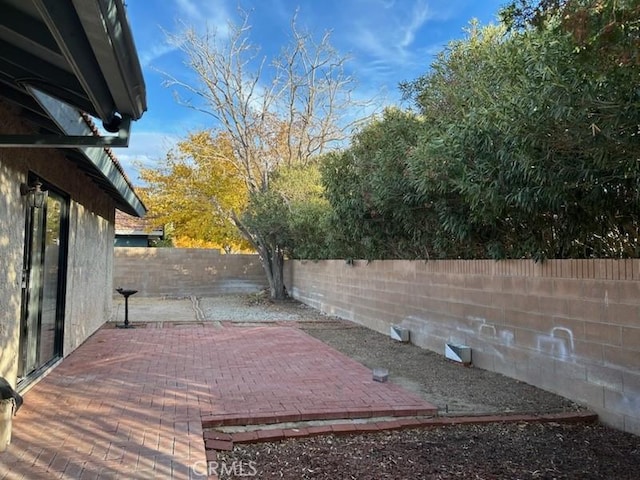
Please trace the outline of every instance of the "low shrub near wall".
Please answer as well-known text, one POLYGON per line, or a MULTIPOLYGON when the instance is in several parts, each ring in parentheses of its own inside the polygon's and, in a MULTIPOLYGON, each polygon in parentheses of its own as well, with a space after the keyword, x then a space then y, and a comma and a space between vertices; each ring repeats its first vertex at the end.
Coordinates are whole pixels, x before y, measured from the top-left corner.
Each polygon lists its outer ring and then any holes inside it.
POLYGON ((209 296, 221 294, 255 292, 267 287, 267 280, 257 255, 227 255, 213 249, 143 248, 115 247, 113 285, 114 289, 120 287, 139 290, 138 296, 164 297, 209 296))
POLYGON ((475 260, 346 262, 341 260, 319 261, 290 261, 287 266, 287 285, 295 298, 326 313, 348 319, 387 334, 392 324, 401 324, 409 329, 412 343, 443 354, 445 342, 471 346, 473 363, 482 368, 499 372, 583 403, 598 413, 604 422, 626 431, 640 434, 640 260, 628 260, 553 260, 544 262, 475 260))

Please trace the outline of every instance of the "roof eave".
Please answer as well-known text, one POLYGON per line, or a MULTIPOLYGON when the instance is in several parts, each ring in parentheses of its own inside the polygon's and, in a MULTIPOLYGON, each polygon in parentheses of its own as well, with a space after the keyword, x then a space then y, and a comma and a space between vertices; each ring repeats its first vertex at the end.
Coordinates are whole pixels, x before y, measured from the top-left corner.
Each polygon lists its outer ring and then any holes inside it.
POLYGON ((143 76, 132 33, 126 15, 126 10, 121 0, 73 0, 74 7, 85 30, 89 42, 107 83, 118 112, 121 116, 128 116, 135 120, 139 119, 147 109, 145 85, 143 76))
POLYGON ((112 131, 108 126, 118 122, 118 117, 127 116, 135 120, 139 119, 146 110, 145 85, 133 39, 126 15, 122 0, 72 0, 72 5, 65 2, 49 2, 45 0, 32 0, 37 8, 76 77, 89 97, 97 115, 103 122, 106 128, 112 131), (79 27, 83 30, 83 35, 78 34, 79 27), (97 71, 101 72, 101 76, 96 75, 97 71))

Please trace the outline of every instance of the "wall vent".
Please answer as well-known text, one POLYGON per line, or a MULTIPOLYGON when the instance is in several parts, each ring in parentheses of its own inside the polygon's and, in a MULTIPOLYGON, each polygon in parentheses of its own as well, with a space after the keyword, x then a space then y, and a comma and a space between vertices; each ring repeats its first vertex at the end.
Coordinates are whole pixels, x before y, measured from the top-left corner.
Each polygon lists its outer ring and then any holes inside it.
POLYGON ((471 364, 471 348, 468 346, 460 345, 456 345, 447 343, 445 346, 445 357, 453 361, 467 365, 471 364))
POLYGON ((390 328, 390 334, 391 338, 397 341, 404 342, 409 342, 410 337, 410 333, 408 329, 397 325, 392 325, 390 328))

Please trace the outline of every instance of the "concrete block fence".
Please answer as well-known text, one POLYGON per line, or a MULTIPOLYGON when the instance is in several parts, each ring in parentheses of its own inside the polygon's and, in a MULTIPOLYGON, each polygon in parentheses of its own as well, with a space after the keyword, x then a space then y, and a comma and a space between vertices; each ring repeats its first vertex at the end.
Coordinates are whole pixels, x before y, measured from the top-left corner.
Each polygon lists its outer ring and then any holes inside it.
MULTIPOLYGON (((529 261, 452 260, 432 261, 356 261, 349 265, 345 260, 313 261, 288 261, 286 265, 286 286, 295 298, 326 313, 348 319, 388 335, 391 325, 398 324, 407 328, 414 344, 443 354, 446 342, 472 348, 472 361, 475 366, 498 372, 570 398, 591 408, 609 425, 640 435, 640 260, 628 260, 553 260, 540 263, 529 261)), ((216 250, 200 249, 125 248, 115 248, 113 286, 140 290, 138 296, 172 297, 199 296, 251 292, 268 287, 257 255, 224 255, 216 250)))
POLYGON ((472 347, 472 361, 475 366, 501 373, 577 401, 594 410, 603 422, 622 430, 640 435, 640 260, 628 260, 553 260, 540 263, 529 261, 453 260, 431 261, 356 261, 349 265, 343 260, 317 261, 289 261, 286 267, 287 287, 295 298, 326 313, 348 319, 388 335, 391 325, 399 324, 409 329, 412 343, 443 354, 445 343, 463 344, 472 347))
POLYGON ((225 255, 214 249, 144 248, 116 247, 114 251, 114 263, 113 288, 123 288, 140 290, 135 296, 163 297, 211 296, 220 294, 256 292, 268 286, 265 274, 257 255, 225 255))

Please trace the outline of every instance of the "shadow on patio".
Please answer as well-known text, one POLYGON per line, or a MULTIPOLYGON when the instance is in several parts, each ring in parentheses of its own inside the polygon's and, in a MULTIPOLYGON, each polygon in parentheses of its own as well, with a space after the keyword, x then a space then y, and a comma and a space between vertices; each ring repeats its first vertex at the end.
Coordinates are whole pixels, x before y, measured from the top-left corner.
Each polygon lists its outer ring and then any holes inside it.
POLYGON ((13 421, 13 440, 7 451, 0 455, 0 479, 92 478, 163 479, 202 478, 203 465, 206 460, 202 426, 202 418, 216 418, 323 417, 335 418, 336 412, 347 412, 352 416, 370 416, 378 412, 394 412, 397 416, 435 413, 435 407, 392 383, 373 382, 369 369, 295 328, 277 326, 212 328, 213 325, 194 324, 175 328, 140 328, 123 330, 107 325, 97 332, 24 396, 25 404, 13 421))

